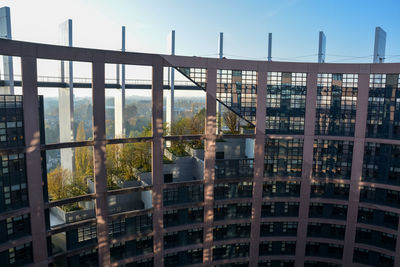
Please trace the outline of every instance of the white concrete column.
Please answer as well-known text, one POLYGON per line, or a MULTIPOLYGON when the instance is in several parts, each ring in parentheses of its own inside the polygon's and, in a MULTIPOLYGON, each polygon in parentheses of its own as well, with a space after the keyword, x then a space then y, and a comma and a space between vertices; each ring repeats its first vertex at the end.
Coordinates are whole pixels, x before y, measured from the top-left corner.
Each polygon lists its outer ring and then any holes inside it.
MULTIPOLYGON (((126 133, 125 120, 125 111, 124 113, 125 107, 125 64, 121 64, 121 88, 116 90, 117 92, 114 98, 114 121, 115 137, 117 138, 126 137, 126 133)), ((125 26, 122 26, 122 44, 121 51, 124 52, 126 51, 125 46, 125 26)), ((118 63, 117 68, 117 84, 119 84, 119 77, 120 79, 119 71, 120 67, 118 63)))
POLYGON ((269 33, 268 36, 268 61, 272 61, 272 33, 269 33))
MULTIPOLYGON (((174 106, 174 68, 169 68, 169 80, 170 90, 166 92, 166 121, 169 127, 171 127, 171 125, 174 121, 175 119, 174 106)), ((175 30, 172 30, 170 34, 170 47, 171 55, 175 55, 175 30)), ((167 142, 168 147, 170 142, 167 142)))
POLYGON ((374 55, 373 58, 373 63, 384 63, 385 56, 386 38, 386 33, 382 28, 378 27, 376 27, 375 32, 374 55))
MULTIPOLYGON (((3 56, 3 60, 4 76, 5 85, 4 87, 0 87, 0 93, 3 94, 9 94, 13 95, 14 93, 14 83, 13 62, 13 58, 10 56, 3 56)), ((12 37, 11 30, 10 11, 10 8, 8 7, 4 7, 0 8, 0 38, 10 39, 11 41, 12 37)))
MULTIPOLYGON (((59 122, 60 138, 60 142, 70 142, 74 140, 74 132, 73 128, 74 120, 74 112, 73 79, 73 62, 71 61, 66 62, 61 60, 61 67, 60 72, 61 82, 65 82, 67 85, 67 87, 59 88, 59 122)), ((72 47, 72 21, 73 20, 69 19, 60 25, 61 39, 61 45, 68 46, 72 47)), ((73 171, 74 167, 74 158, 73 149, 69 148, 60 150, 61 160, 61 164, 63 168, 73 171)))
POLYGON ((320 31, 319 34, 319 40, 318 59, 318 63, 325 63, 326 45, 326 37, 323 31, 320 31))

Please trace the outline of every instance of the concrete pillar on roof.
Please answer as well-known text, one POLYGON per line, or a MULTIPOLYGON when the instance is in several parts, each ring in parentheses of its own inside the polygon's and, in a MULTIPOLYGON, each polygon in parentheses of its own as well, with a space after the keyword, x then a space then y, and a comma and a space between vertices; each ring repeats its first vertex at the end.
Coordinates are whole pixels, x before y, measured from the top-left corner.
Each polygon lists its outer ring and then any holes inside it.
MULTIPOLYGON (((120 75, 120 67, 119 63, 117 66, 116 80, 119 85, 121 80, 121 88, 116 89, 116 93, 114 97, 114 121, 115 137, 126 137, 126 131, 125 120, 126 122, 125 113, 125 64, 121 64, 121 78, 120 75)), ((125 26, 122 26, 122 40, 121 51, 124 52, 126 51, 125 46, 125 26)))
POLYGON ((373 56, 373 63, 384 63, 385 56, 386 38, 386 33, 382 28, 378 27, 376 27, 375 32, 374 55, 373 56))
MULTIPOLYGON (((70 142, 74 140, 74 112, 73 79, 73 61, 63 61, 62 59, 60 71, 61 82, 66 84, 67 86, 59 89, 59 120, 60 142, 70 142)), ((73 42, 72 35, 72 20, 69 19, 59 25, 61 35, 60 44, 66 46, 72 47, 73 42)), ((72 148, 60 149, 61 163, 62 167, 71 171, 74 171, 74 154, 72 148)))
POLYGON ((325 63, 326 47, 326 37, 323 31, 320 31, 319 34, 319 38, 318 55, 318 63, 325 63))
MULTIPOLYGON (((0 93, 3 94, 14 94, 14 81, 13 62, 13 58, 10 56, 3 56, 3 61, 4 77, 5 85, 4 87, 0 87, 0 93)), ((12 37, 11 31, 10 8, 8 7, 3 7, 1 8, 0 9, 0 38, 10 39, 11 41, 12 37)))
MULTIPOLYGON (((170 90, 166 92, 166 121, 169 127, 171 127, 171 125, 174 121, 175 120, 174 101, 174 68, 169 68, 169 74, 168 81, 169 79, 170 90)), ((169 41, 170 45, 170 51, 171 55, 175 55, 175 30, 171 30, 169 41)), ((169 146, 169 141, 167 145, 169 146)))
POLYGON ((269 33, 268 36, 268 61, 272 61, 272 33, 269 33))

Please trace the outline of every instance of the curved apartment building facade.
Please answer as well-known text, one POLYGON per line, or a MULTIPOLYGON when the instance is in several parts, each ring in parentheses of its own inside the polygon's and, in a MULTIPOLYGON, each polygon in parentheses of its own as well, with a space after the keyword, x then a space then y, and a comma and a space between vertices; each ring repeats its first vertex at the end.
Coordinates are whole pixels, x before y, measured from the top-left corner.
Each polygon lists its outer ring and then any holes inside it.
MULTIPOLYGON (((36 266, 373 266, 400 266, 399 220, 400 208, 400 63, 364 64, 333 64, 274 62, 204 58, 107 51, 29 43, 0 39, 0 55, 21 57, 23 97, 18 101, 22 140, 19 145, 3 143, 0 224, 0 261, 5 266, 32 264, 36 266), (92 69, 93 140, 46 145, 40 138, 42 120, 38 99, 37 59, 46 59, 90 62, 92 69), (152 121, 151 136, 107 139, 105 133, 105 69, 105 63, 150 66, 152 70, 152 121), (174 67, 206 93, 205 134, 193 135, 163 135, 163 71, 164 67, 174 67), (43 153, 53 149, 89 147, 93 150, 94 171, 87 194, 55 201, 48 200, 46 168, 42 166, 43 153), (106 146, 127 143, 143 143, 151 152, 151 172, 141 173, 140 179, 111 190, 107 187, 106 146), (236 135, 222 133, 217 125, 217 105, 218 101, 249 124, 248 130, 236 135), (166 142, 204 141, 204 149, 188 149, 189 156, 179 157, 165 151, 166 142), (79 210, 61 209, 73 203, 78 203, 79 210)), ((3 117, 7 135, 10 120, 3 117)), ((5 103, 0 112, 10 114, 5 103)))

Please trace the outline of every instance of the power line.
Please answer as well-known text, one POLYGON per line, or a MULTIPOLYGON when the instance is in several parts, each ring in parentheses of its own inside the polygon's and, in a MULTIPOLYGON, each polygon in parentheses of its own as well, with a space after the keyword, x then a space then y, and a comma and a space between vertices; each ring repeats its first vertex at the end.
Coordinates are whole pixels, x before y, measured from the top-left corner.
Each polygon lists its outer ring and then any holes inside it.
POLYGON ((220 55, 217 53, 213 53, 215 54, 211 54, 199 55, 196 57, 206 57, 220 55))
POLYGON ((370 58, 374 57, 372 56, 374 55, 370 55, 366 56, 362 56, 350 57, 343 59, 341 59, 330 61, 330 63, 339 62, 347 61, 355 59, 370 58))
POLYGON ((298 56, 286 58, 274 57, 272 57, 272 58, 284 60, 289 60, 301 58, 312 57, 319 55, 317 54, 312 54, 308 55, 298 56))

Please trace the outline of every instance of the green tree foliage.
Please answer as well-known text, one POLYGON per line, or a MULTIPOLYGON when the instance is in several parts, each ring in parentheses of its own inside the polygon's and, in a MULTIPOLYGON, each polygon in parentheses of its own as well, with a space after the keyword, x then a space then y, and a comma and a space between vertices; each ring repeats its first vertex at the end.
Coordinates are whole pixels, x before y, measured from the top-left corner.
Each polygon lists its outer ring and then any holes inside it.
MULTIPOLYGON (((191 134, 197 134, 201 135, 205 133, 205 117, 206 119, 205 113, 205 109, 203 108, 192 118, 191 123, 191 134)), ((202 140, 196 139, 198 140, 192 140, 191 142, 191 146, 196 149, 199 149, 204 148, 202 140)))
MULTIPOLYGON (((107 145, 106 150, 106 156, 107 182, 109 190, 118 188, 117 181, 126 181, 137 180, 139 172, 151 172, 151 142, 138 142, 136 143, 130 143, 118 145, 107 145)), ((151 124, 148 124, 143 130, 139 137, 146 137, 151 136, 151 124)))
POLYGON ((238 134, 239 132, 239 123, 240 125, 239 117, 233 112, 229 110, 225 110, 225 111, 223 114, 223 123, 227 128, 228 126, 229 132, 227 133, 234 134, 238 134))
MULTIPOLYGON (((59 166, 52 171, 48 173, 48 191, 50 196, 53 200, 57 200, 76 196, 86 194, 88 190, 87 182, 87 178, 93 175, 93 168, 92 151, 87 147, 79 147, 75 149, 75 169, 74 174, 70 171, 59 166)), ((77 141, 82 141, 86 140, 86 135, 84 129, 84 124, 82 120, 79 125, 77 131, 77 141)))
POLYGON ((132 104, 125 106, 125 112, 128 119, 127 119, 129 124, 133 125, 132 126, 136 125, 138 116, 137 115, 137 106, 133 104, 132 104))
POLYGON ((48 192, 50 196, 51 200, 58 200, 72 197, 85 194, 87 193, 87 185, 85 180, 80 177, 74 176, 69 170, 65 169, 60 166, 57 167, 47 175, 48 188, 48 192))
MULTIPOLYGON (((93 176, 93 154, 89 147, 79 147, 75 148, 75 175, 78 177, 84 177, 93 176)), ((79 141, 84 141, 86 140, 86 136, 84 128, 84 123, 85 122, 81 121, 78 126, 76 140, 79 141)))
POLYGON ((112 120, 106 120, 106 135, 108 139, 112 139, 115 135, 115 128, 114 121, 112 120))
POLYGON ((68 197, 68 193, 69 181, 71 181, 72 177, 70 172, 69 171, 58 166, 57 168, 56 168, 47 175, 48 191, 49 195, 52 200, 55 200, 64 199, 68 197))
MULTIPOLYGON (((87 147, 79 147, 75 149, 75 173, 70 173, 72 172, 59 166, 50 172, 49 172, 47 177, 48 183, 48 192, 52 200, 56 200, 63 199, 85 194, 88 192, 87 179, 88 177, 93 176, 93 168, 92 151, 87 147)), ((78 125, 77 136, 77 141, 81 141, 86 140, 83 121, 78 125)), ((75 209, 79 207, 77 205, 73 206, 66 206, 65 209, 75 209)))
MULTIPOLYGON (((170 128, 171 129, 167 128, 171 135, 199 135, 204 134, 205 126, 205 109, 202 109, 191 118, 186 117, 182 117, 172 123, 170 128)), ((185 148, 188 144, 194 148, 202 148, 203 146, 201 140, 194 140, 192 141, 172 141, 171 144, 170 151, 177 156, 184 156, 188 155, 185 148)))

